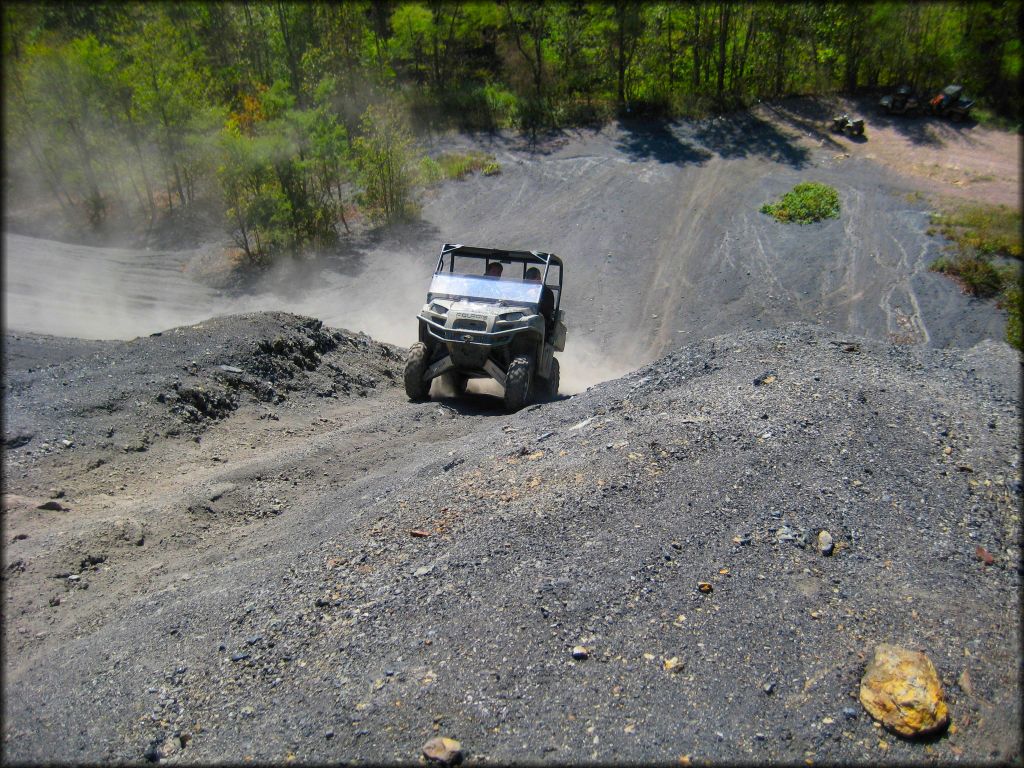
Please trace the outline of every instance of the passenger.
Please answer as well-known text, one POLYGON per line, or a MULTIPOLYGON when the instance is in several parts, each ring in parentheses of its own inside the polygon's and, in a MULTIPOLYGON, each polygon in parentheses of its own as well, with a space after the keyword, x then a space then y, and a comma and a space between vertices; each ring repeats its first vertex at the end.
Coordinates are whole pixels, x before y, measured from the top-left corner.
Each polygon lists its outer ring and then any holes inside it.
MULTIPOLYGON (((554 322, 554 297, 553 293, 549 287, 545 285, 542 289, 539 307, 540 312, 546 319, 549 331, 550 331, 554 322)), ((535 282, 541 282, 541 271, 536 267, 530 267, 525 274, 525 280, 535 282)))
POLYGON ((499 262, 491 262, 487 267, 485 274, 487 276, 497 277, 500 278, 502 274, 503 270, 503 265, 499 262))

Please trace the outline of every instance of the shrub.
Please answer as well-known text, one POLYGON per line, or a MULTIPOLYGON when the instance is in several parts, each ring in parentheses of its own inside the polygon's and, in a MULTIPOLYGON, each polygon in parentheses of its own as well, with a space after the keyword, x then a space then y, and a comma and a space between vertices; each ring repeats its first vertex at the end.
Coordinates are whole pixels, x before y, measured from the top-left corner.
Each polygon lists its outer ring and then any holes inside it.
POLYGON ((421 173, 424 166, 431 165, 430 175, 424 175, 425 183, 433 184, 445 179, 460 180, 475 172, 480 172, 486 175, 494 175, 500 172, 500 167, 493 155, 473 151, 464 154, 458 153, 443 153, 435 159, 425 159, 421 165, 421 173), (432 168, 436 167, 436 177, 432 168))
POLYGON ((956 245, 962 251, 972 249, 987 255, 1002 255, 1018 259, 1022 258, 1022 241, 1021 236, 1022 216, 1020 211, 1004 205, 996 206, 975 205, 957 207, 942 214, 932 215, 933 228, 956 245))
POLYGON ((1024 292, 1020 278, 1014 280, 1006 287, 1000 304, 1008 313, 1006 332, 1006 341, 1018 350, 1024 351, 1024 323, 1021 318, 1024 314, 1024 292))
POLYGON ((435 160, 428 156, 424 156, 420 161, 418 170, 420 183, 425 186, 431 186, 436 184, 444 179, 444 172, 440 164, 435 160))
POLYGON ((363 201, 371 217, 376 221, 389 223, 410 217, 415 212, 412 197, 416 168, 411 135, 405 122, 394 108, 370 106, 364 114, 361 121, 363 135, 354 141, 354 151, 363 201))
POLYGON ((830 218, 839 218, 839 199, 837 191, 832 187, 816 182, 804 182, 797 185, 776 203, 772 204, 766 203, 760 208, 761 212, 773 216, 776 220, 786 223, 791 222, 806 224, 830 218))
POLYGON ((999 294, 1003 286, 1003 280, 999 271, 984 257, 961 254, 952 258, 939 258, 930 266, 931 270, 951 276, 960 283, 966 293, 982 298, 989 298, 999 294))
POLYGON ((967 293, 983 298, 999 297, 998 305, 1007 311, 1006 341, 1018 349, 1022 349, 1022 316, 1024 309, 1022 305, 1021 248, 1021 212, 1008 206, 960 205, 951 206, 947 203, 945 213, 933 213, 928 234, 939 234, 951 241, 947 255, 940 257, 929 268, 948 275, 957 281, 967 293), (1017 259, 999 267, 995 262, 1000 259, 1017 259))

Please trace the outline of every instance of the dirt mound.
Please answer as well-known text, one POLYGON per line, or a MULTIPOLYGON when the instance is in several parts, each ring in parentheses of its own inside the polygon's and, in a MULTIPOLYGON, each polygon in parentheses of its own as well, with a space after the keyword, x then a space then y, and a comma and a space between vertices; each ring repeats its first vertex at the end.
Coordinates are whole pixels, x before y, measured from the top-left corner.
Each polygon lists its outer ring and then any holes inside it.
POLYGON ((144 451, 154 438, 202 432, 212 420, 222 419, 246 400, 280 404, 294 394, 302 398, 365 395, 382 384, 392 382, 400 372, 402 361, 398 348, 375 342, 364 335, 328 329, 319 320, 281 313, 261 313, 217 318, 126 342, 95 342, 47 337, 33 334, 8 334, 6 340, 5 442, 15 467, 21 457, 69 450, 101 448, 144 451), (36 350, 47 350, 41 360, 36 350))
MULTIPOLYGON (((908 348, 806 326, 728 334, 685 346, 638 371, 565 400, 506 415, 493 396, 410 404, 379 366, 394 370, 393 350, 368 340, 360 349, 301 317, 239 317, 121 345, 84 347, 52 365, 71 383, 116 350, 137 361, 116 369, 117 386, 136 393, 174 376, 152 359, 160 344, 178 344, 177 366, 196 361, 196 377, 222 364, 262 377, 289 399, 275 405, 238 386, 241 405, 225 419, 207 419, 201 443, 159 438, 145 455, 124 452, 107 470, 110 497, 83 497, 75 474, 62 477, 68 512, 27 509, 45 479, 27 464, 4 477, 16 499, 4 533, 16 538, 5 551, 5 752, 12 760, 184 759, 415 760, 424 741, 438 734, 458 739, 471 761, 677 761, 680 755, 729 761, 1015 760, 1019 756, 1020 422, 1018 358, 1004 343, 986 342, 963 351, 908 348), (956 728, 927 744, 900 741, 876 730, 856 699, 861 674, 877 643, 897 643, 926 652, 940 672, 956 728), (379 380, 373 397, 318 397, 312 392, 342 354, 355 355, 355 371, 379 380), (834 541, 830 556, 814 546, 823 529, 834 541), (55 739, 39 742, 44 722, 55 739)), ((32 338, 12 345, 23 364, 20 403, 43 422, 53 398, 25 399, 37 386, 57 388, 49 367, 26 374, 32 338)))

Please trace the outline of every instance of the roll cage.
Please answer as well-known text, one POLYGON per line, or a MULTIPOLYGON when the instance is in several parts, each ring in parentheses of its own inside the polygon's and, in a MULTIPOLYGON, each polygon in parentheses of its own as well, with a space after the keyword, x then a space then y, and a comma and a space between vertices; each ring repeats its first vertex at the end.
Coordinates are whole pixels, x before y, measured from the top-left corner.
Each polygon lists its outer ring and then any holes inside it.
MULTIPOLYGON (((533 265, 542 271, 541 284, 547 287, 554 295, 554 317, 558 318, 563 281, 563 263, 557 255, 545 252, 496 249, 445 243, 442 247, 434 274, 469 274, 456 270, 456 260, 461 259, 470 259, 484 262, 484 271, 493 263, 522 264, 522 277, 512 279, 525 281, 526 271, 533 265)), ((502 279, 511 277, 503 274, 502 279)))

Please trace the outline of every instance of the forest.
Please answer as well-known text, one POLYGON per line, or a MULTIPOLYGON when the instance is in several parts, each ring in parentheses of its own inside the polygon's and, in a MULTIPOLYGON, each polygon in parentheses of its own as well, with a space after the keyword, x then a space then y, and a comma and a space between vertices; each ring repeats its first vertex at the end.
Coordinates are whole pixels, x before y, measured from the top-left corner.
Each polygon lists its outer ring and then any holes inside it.
POLYGON ((5 192, 9 200, 37 194, 81 227, 100 230, 114 220, 155 222, 198 206, 217 208, 245 257, 258 265, 283 254, 328 246, 349 232, 354 219, 383 224, 415 214, 415 190, 461 168, 424 157, 415 138, 429 131, 522 131, 529 137, 550 129, 599 124, 626 116, 697 117, 739 109, 763 99, 866 91, 906 82, 924 90, 959 81, 979 104, 979 114, 1014 126, 1020 123, 1020 3, 950 2, 797 3, 475 2, 6 3, 3 12, 5 192))

